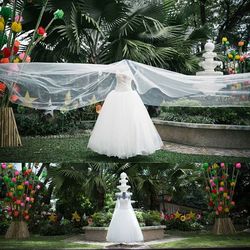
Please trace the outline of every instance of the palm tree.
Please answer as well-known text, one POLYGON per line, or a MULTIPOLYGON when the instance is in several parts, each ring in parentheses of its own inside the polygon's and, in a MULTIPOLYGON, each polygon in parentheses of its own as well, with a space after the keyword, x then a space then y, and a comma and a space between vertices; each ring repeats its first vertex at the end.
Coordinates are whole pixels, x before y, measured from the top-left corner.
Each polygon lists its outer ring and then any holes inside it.
MULTIPOLYGON (((82 0, 60 1, 50 0, 48 5, 47 14, 43 21, 45 26, 50 18, 50 14, 58 8, 64 9, 65 15, 64 23, 55 23, 54 29, 49 32, 49 36, 33 51, 32 58, 36 61, 52 61, 75 62, 102 63, 110 63, 124 59, 128 59, 156 66, 189 73, 195 70, 198 66, 197 59, 191 54, 192 40, 186 32, 186 27, 179 23, 172 14, 174 4, 174 0, 140 2, 142 1, 102 0, 103 1, 90 0, 82 0)), ((30 29, 32 20, 23 26, 30 29)), ((26 17, 31 9, 33 13, 35 6, 26 10, 26 17)))

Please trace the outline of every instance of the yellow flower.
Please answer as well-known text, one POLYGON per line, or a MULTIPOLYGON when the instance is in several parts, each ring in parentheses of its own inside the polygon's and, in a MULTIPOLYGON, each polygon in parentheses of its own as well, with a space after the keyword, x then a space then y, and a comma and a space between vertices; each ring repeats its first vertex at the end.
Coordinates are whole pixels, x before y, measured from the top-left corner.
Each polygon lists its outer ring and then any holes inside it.
POLYGON ((11 26, 11 30, 16 33, 17 33, 21 32, 22 28, 22 26, 20 22, 13 22, 11 26))
POLYGON ((228 55, 229 60, 230 59, 234 58, 233 57, 233 56, 230 52, 228 55))
POLYGON ((224 186, 224 182, 222 180, 220 183, 220 186, 224 186))
POLYGON ((4 23, 0 22, 0 31, 3 31, 4 29, 4 23))
POLYGON ((215 169, 219 168, 218 163, 217 165, 216 163, 212 165, 212 168, 215 169))
POLYGON ((222 43, 224 43, 228 41, 227 37, 223 37, 222 39, 222 43))
POLYGON ((186 219, 185 215, 182 215, 180 218, 181 221, 185 221, 186 219))
POLYGON ((224 196, 225 198, 228 196, 227 192, 224 192, 223 194, 223 198, 224 196))
POLYGON ((19 58, 16 58, 12 61, 15 63, 19 63, 20 62, 19 58))
POLYGON ((227 213, 229 212, 229 208, 227 207, 223 210, 227 213))
POLYGON ((23 190, 23 185, 18 185, 17 188, 19 190, 23 190))
POLYGON ((235 58, 237 60, 241 59, 240 58, 240 55, 236 55, 235 58))
POLYGON ((230 184, 232 187, 235 186, 236 183, 235 182, 231 182, 230 184))
POLYGON ((181 215, 178 210, 175 214, 175 218, 180 218, 181 216, 181 215))
POLYGON ((9 163, 11 164, 8 164, 8 168, 11 169, 13 168, 13 164, 9 163))
POLYGON ((3 17, 0 17, 0 22, 4 24, 5 24, 5 21, 3 17))

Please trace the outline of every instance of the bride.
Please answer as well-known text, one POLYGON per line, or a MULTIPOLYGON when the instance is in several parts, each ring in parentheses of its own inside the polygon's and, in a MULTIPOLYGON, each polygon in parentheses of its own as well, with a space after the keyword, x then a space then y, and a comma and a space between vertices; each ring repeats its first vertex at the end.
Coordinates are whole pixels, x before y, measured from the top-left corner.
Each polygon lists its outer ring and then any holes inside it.
POLYGON ((108 156, 115 156, 119 158, 127 158, 139 155, 148 155, 153 153, 164 145, 140 97, 136 91, 132 89, 131 83, 132 79, 129 75, 122 72, 117 72, 116 74, 117 84, 115 90, 111 91, 106 98, 93 130, 87 147, 100 154, 104 154, 108 156))

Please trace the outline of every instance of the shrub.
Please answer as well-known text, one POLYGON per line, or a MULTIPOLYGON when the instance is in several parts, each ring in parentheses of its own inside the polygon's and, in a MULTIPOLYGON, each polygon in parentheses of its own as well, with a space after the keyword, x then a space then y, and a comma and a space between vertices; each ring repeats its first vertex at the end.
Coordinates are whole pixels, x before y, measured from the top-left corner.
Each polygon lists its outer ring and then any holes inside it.
POLYGON ((159 211, 147 211, 142 214, 144 215, 142 215, 146 226, 156 226, 161 224, 161 219, 162 221, 161 215, 159 211))
POLYGON ((95 227, 105 227, 109 226, 110 223, 112 218, 112 213, 110 212, 97 212, 92 215, 92 224, 93 222, 92 226, 95 227))

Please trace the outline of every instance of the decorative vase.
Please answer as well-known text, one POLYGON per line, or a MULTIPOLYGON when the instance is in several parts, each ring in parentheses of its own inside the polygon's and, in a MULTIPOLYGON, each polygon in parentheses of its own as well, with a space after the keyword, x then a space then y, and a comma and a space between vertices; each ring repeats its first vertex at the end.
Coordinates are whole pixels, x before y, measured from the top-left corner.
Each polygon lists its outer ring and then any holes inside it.
POLYGON ((30 236, 28 229, 27 223, 26 222, 21 220, 22 221, 12 221, 5 235, 5 238, 8 239, 22 239, 29 238, 30 236))
POLYGON ((231 234, 235 234, 236 232, 235 228, 232 222, 231 218, 227 217, 225 218, 217 218, 215 219, 215 223, 212 232, 214 233, 212 234, 220 235, 231 234))
POLYGON ((2 107, 4 108, 0 108, 0 147, 13 147, 22 146, 21 140, 16 123, 16 122, 13 110, 11 107, 2 107))

